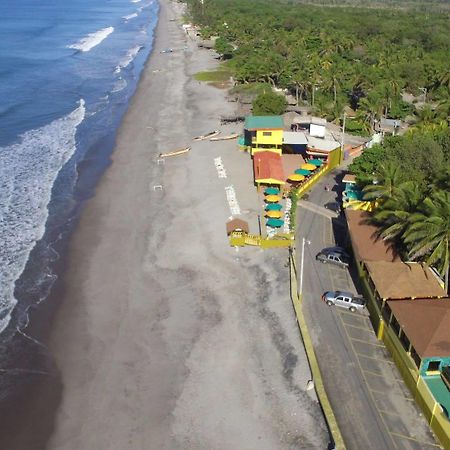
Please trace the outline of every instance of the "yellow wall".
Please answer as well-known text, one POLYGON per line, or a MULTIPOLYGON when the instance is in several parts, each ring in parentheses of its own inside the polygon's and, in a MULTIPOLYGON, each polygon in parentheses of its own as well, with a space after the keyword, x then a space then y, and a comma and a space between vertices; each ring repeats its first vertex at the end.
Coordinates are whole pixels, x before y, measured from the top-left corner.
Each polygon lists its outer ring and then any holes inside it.
POLYGON ((252 148, 251 153, 252 155, 258 152, 271 151, 277 153, 281 155, 282 151, 283 130, 256 130, 256 136, 252 140, 251 144, 252 148), (271 133, 271 136, 264 136, 263 132, 264 133, 271 133), (268 147, 259 147, 259 145, 270 146, 268 147))
POLYGON ((254 144, 263 144, 282 145, 283 141, 283 130, 281 129, 279 130, 256 130, 256 138, 254 142, 254 144), (271 133, 271 135, 269 136, 264 136, 264 133, 271 133))

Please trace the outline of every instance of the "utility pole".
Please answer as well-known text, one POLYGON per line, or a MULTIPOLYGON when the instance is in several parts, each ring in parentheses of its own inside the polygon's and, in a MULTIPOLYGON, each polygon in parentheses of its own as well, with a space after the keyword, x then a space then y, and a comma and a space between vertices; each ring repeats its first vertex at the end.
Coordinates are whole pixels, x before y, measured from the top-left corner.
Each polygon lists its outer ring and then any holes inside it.
POLYGON ((341 163, 344 158, 344 153, 345 135, 346 116, 346 114, 344 111, 343 118, 342 136, 341 139, 341 163))
POLYGON ((304 263, 305 245, 306 243, 310 244, 310 241, 307 241, 303 236, 302 241, 302 251, 301 255, 300 274, 300 281, 299 294, 301 297, 303 290, 303 283, 304 263))

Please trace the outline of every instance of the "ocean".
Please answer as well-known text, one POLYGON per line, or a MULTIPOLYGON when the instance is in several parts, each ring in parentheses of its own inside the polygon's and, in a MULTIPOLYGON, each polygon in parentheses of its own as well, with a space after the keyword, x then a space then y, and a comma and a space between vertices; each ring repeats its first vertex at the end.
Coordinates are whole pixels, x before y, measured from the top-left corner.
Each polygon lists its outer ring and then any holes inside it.
POLYGON ((58 276, 60 252, 76 221, 83 202, 91 195, 97 181, 108 164, 118 126, 136 86, 144 64, 152 48, 153 31, 157 21, 159 5, 156 0, 73 0, 66 2, 51 0, 17 0, 13 2, 0 1, 0 258, 0 342, 4 343, 15 334, 22 333, 29 323, 30 310, 35 309, 47 298, 58 276))

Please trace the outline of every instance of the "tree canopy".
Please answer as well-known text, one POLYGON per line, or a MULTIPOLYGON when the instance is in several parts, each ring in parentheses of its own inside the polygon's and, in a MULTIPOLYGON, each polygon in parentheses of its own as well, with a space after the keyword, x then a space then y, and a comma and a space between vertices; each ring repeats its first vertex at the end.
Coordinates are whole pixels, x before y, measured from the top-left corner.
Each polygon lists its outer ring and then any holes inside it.
POLYGON ((270 92, 259 94, 253 102, 253 115, 279 115, 283 113, 287 105, 286 99, 282 96, 275 93, 271 91, 270 92))
POLYGON ((444 275, 447 287, 449 278, 450 242, 450 128, 444 126, 439 129, 425 131, 417 129, 403 137, 388 138, 381 144, 365 150, 361 156, 355 159, 349 168, 355 174, 364 194, 364 199, 377 201, 377 206, 370 219, 379 229, 379 233, 382 238, 388 238, 396 242, 397 247, 406 259, 425 261, 433 265, 444 275))
MULTIPOLYGON (((448 56, 450 52, 450 28, 449 13, 446 8, 439 14, 429 10, 425 13, 412 9, 378 9, 358 7, 321 7, 310 4, 300 4, 296 1, 268 0, 209 0, 202 3, 198 0, 188 0, 189 13, 193 22, 200 24, 203 37, 218 36, 216 43, 218 52, 228 59, 227 64, 239 84, 265 82, 291 91, 299 101, 312 103, 318 113, 332 120, 340 116, 346 104, 357 111, 357 120, 369 129, 379 117, 403 118, 413 112, 418 113, 418 123, 438 123, 447 119, 450 102, 450 68, 448 56), (402 92, 408 92, 415 96, 417 103, 416 108, 402 99, 402 92)), ((435 5, 445 5, 445 2, 436 1, 435 5)), ((414 0, 407 3, 417 4, 414 0)))

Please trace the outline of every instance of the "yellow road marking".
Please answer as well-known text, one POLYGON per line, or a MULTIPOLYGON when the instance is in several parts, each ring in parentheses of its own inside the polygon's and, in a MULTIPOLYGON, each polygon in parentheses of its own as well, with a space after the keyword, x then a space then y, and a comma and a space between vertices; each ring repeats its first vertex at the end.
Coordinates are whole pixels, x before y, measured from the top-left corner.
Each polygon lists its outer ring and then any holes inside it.
POLYGON ((340 314, 347 315, 351 316, 358 319, 362 319, 363 321, 369 323, 370 325, 370 319, 367 317, 363 315, 355 313, 352 313, 344 309, 340 311, 340 314))
MULTIPOLYGON (((396 365, 395 364, 393 361, 386 360, 384 359, 378 358, 363 354, 359 353, 355 353, 359 356, 366 358, 373 359, 378 361, 387 363, 396 365)), ((379 344, 372 344, 374 345, 378 345, 379 347, 379 344)), ((366 341, 362 341, 360 342, 364 342, 366 341)))
POLYGON ((406 435, 401 434, 393 432, 390 432, 390 434, 395 436, 413 441, 423 445, 426 445, 438 448, 443 448, 439 445, 431 442, 424 442, 406 435))
POLYGON ((365 369, 363 369, 364 372, 371 375, 380 377, 384 378, 383 374, 381 373, 372 372, 372 371, 365 369))
POLYGON ((373 330, 367 329, 369 328, 362 327, 355 325, 349 324, 344 321, 343 320, 344 325, 349 327, 358 329, 369 332, 370 333, 374 336, 373 330))
MULTIPOLYGON (((394 416, 399 417, 403 417, 399 414, 395 413, 388 411, 387 411, 380 409, 377 408, 380 413, 394 416)), ((392 433, 391 431, 390 433, 392 433)))
MULTIPOLYGON (((371 398, 373 404, 376 409, 389 437, 390 437, 393 444, 394 448, 398 449, 398 448, 393 438, 382 414, 380 413, 373 394, 374 391, 370 389, 368 381, 365 375, 362 367, 358 357, 356 357, 357 362, 363 379, 368 389, 368 392, 371 398)), ((348 334, 348 333, 341 316, 338 317, 341 321, 345 332, 352 348, 353 352, 356 356, 356 351, 354 347, 351 339, 348 334)))
POLYGON ((380 344, 376 343, 378 342, 373 342, 365 341, 362 339, 355 338, 351 338, 352 341, 361 342, 364 344, 374 345, 372 346, 377 347, 385 348, 384 347, 384 345, 380 344))

